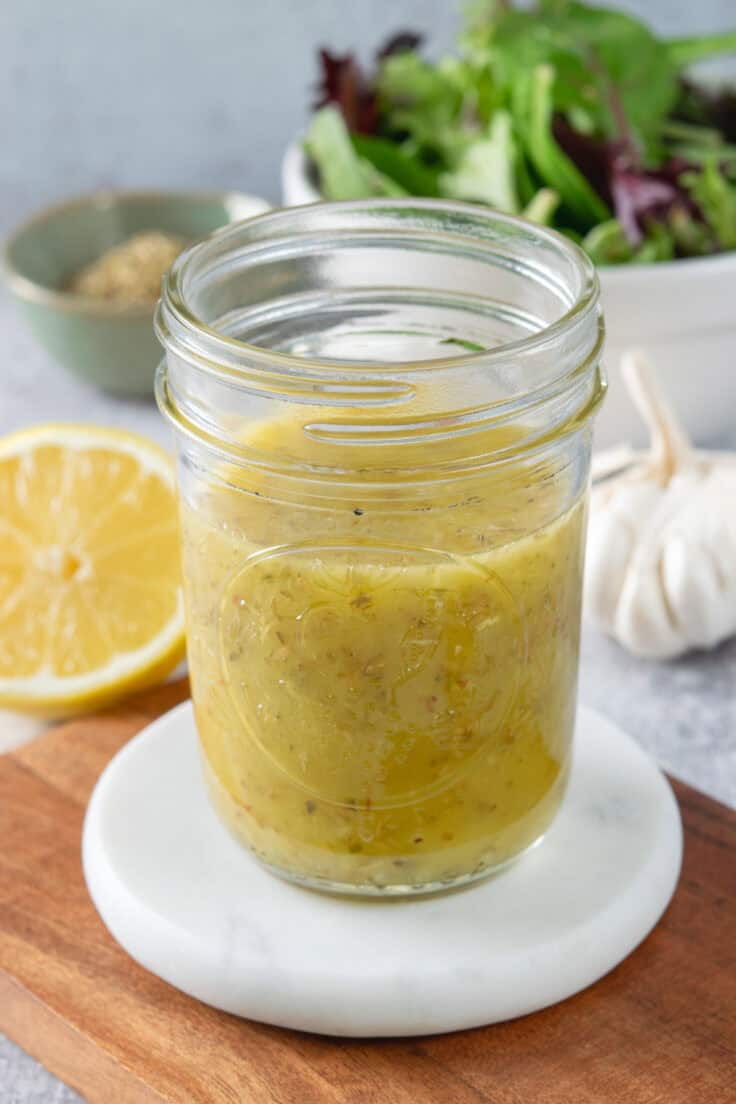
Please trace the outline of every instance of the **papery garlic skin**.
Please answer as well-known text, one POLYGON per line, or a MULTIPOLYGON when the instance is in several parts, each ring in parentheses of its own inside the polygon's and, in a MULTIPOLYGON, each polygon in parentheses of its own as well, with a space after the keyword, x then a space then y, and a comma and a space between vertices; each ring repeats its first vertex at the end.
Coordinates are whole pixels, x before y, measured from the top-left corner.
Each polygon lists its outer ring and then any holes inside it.
POLYGON ((656 389, 649 366, 640 354, 632 354, 624 366, 626 380, 632 380, 632 395, 646 389, 646 402, 638 404, 652 426, 653 454, 638 457, 636 464, 592 490, 584 596, 586 615, 636 656, 658 659, 673 658, 693 648, 711 648, 736 632, 736 454, 699 452, 688 447, 656 389))

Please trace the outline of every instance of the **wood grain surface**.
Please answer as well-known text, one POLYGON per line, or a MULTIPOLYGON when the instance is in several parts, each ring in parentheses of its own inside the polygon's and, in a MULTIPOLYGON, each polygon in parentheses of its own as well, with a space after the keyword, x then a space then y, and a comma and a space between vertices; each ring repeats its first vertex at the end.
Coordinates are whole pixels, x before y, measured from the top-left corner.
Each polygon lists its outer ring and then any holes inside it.
POLYGON ((137 966, 111 939, 87 896, 80 864, 80 837, 86 801, 101 770, 118 748, 148 721, 186 696, 186 684, 179 682, 142 697, 107 715, 75 721, 0 759, 0 1029, 95 1104, 241 1104, 608 1104, 734 1104, 736 1089, 736 814, 687 786, 675 783, 686 832, 684 869, 676 897, 657 929, 629 959, 590 989, 554 1008, 499 1026, 424 1039, 373 1041, 335 1040, 271 1028, 220 1013, 179 993, 137 966))

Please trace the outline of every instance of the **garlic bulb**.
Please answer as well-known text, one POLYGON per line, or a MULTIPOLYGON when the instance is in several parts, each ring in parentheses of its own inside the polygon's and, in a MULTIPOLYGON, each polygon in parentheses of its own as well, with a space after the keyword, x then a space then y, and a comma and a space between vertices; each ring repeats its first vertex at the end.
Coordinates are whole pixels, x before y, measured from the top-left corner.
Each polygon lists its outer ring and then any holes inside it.
POLYGON ((650 451, 638 453, 626 448, 596 455, 593 462, 594 488, 592 494, 585 583, 585 606, 588 617, 635 655, 651 658, 671 658, 693 648, 713 647, 736 631, 736 453, 694 450, 657 386, 653 369, 642 353, 633 352, 622 358, 622 373, 634 403, 651 431, 650 451))

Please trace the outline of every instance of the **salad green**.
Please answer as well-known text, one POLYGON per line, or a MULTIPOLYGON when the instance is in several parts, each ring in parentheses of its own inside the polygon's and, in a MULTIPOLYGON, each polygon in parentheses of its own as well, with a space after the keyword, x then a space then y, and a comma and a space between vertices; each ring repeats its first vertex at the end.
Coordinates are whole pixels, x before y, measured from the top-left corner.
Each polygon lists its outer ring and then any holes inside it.
POLYGON ((340 57, 321 50, 323 77, 316 113, 303 143, 323 195, 330 200, 387 195, 439 196, 481 203, 551 225, 580 241, 597 263, 643 262, 736 249, 736 94, 705 92, 686 77, 685 66, 719 52, 736 52, 736 32, 664 41, 631 15, 570 0, 539 0, 532 9, 497 0, 476 0, 469 10, 456 54, 433 62, 422 57, 420 36, 404 32, 379 51, 374 72, 366 75, 352 55, 340 57))

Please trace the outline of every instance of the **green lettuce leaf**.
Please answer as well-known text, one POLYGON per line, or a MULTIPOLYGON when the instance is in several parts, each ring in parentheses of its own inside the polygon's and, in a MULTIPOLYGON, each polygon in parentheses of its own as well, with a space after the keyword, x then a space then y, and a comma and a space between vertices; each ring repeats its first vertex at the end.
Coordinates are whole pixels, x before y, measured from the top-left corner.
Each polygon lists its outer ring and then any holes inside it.
POLYGON ((458 122, 467 88, 461 65, 453 58, 433 66, 413 52, 403 52, 386 59, 378 73, 378 94, 389 132, 399 136, 405 149, 413 154, 431 158, 447 165, 453 164, 464 147, 466 139, 458 122))
POLYGON ((318 171, 321 192, 326 199, 333 200, 359 199, 383 195, 394 196, 407 194, 406 189, 359 155, 341 114, 334 106, 326 106, 315 114, 304 140, 304 148, 318 171))
POLYGON ((693 217, 692 213, 684 208, 677 206, 670 212, 668 222, 675 244, 678 255, 686 257, 710 255, 717 250, 717 244, 709 227, 700 220, 693 217))
POLYGON ((632 259, 634 251, 620 223, 615 219, 610 219, 592 228, 582 239, 581 245, 596 264, 603 265, 622 263, 632 259))
POLYGON ((632 258, 633 263, 652 263, 662 261, 672 260, 676 256, 675 240, 671 229, 662 223, 652 223, 643 242, 635 251, 632 258))
POLYGON ((722 53, 736 53, 736 31, 730 31, 711 35, 693 36, 670 40, 665 44, 672 63, 678 69, 722 53))
POLYGON ((554 139, 552 125, 554 105, 553 94, 555 71, 549 65, 539 65, 534 70, 517 78, 514 96, 514 116, 528 156, 541 179, 559 195, 561 204, 576 226, 586 230, 593 224, 610 218, 610 212, 605 203, 554 139))
POLYGON ((730 183, 720 170, 716 157, 706 161, 700 171, 693 171, 682 174, 680 179, 700 209, 718 244, 721 249, 736 249, 736 186, 730 183))
POLYGON ((557 192, 550 188, 540 188, 525 206, 521 213, 524 218, 542 225, 551 225, 554 216, 560 203, 560 198, 557 192))
POLYGON ((428 166, 398 143, 379 137, 354 134, 351 137, 355 149, 361 160, 369 162, 386 177, 390 178, 409 194, 420 196, 436 197, 440 194, 438 182, 438 170, 428 166))
POLYGON ((487 136, 477 138, 468 145, 461 156, 457 166, 452 172, 442 174, 439 181, 443 196, 451 198, 484 203, 508 213, 519 213, 520 203, 515 180, 515 167, 519 153, 512 131, 511 115, 507 112, 500 110, 494 114, 487 136))

